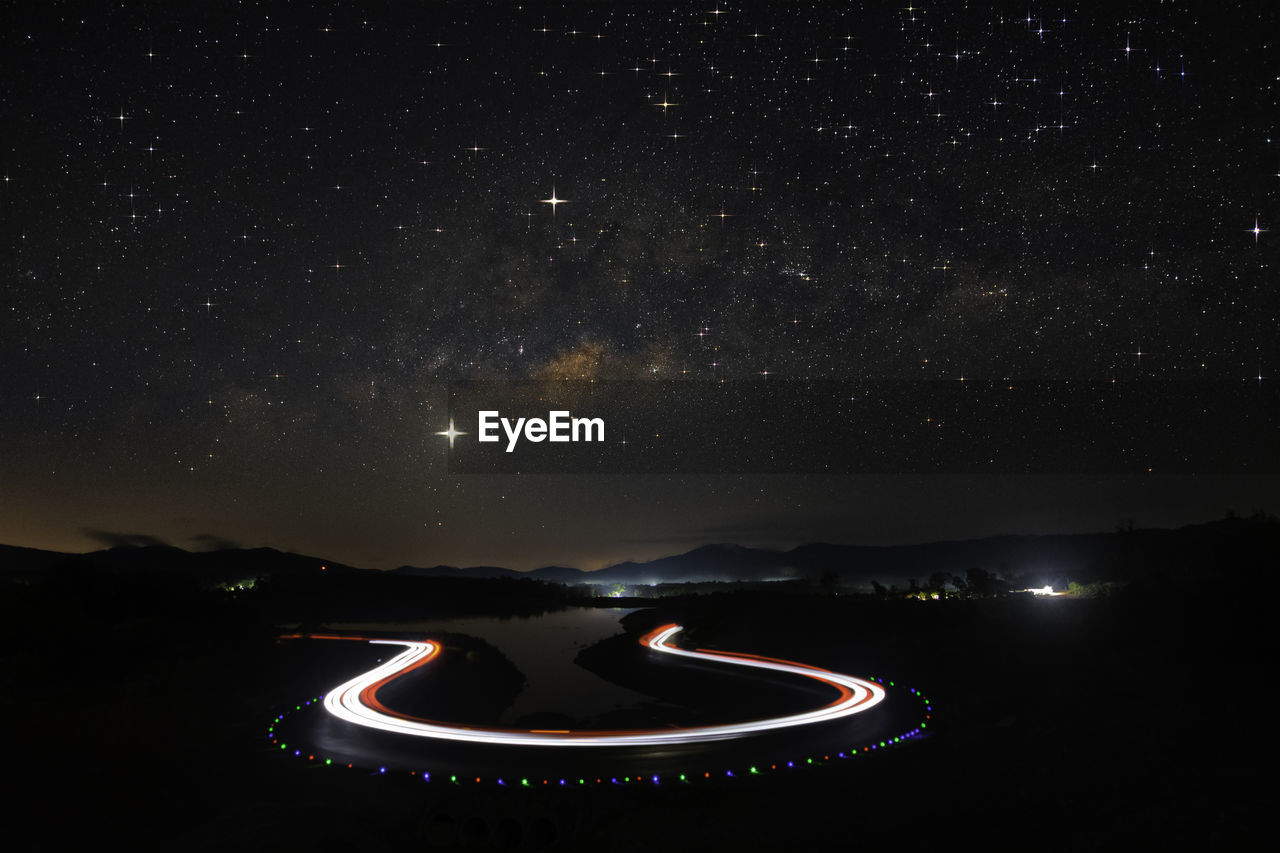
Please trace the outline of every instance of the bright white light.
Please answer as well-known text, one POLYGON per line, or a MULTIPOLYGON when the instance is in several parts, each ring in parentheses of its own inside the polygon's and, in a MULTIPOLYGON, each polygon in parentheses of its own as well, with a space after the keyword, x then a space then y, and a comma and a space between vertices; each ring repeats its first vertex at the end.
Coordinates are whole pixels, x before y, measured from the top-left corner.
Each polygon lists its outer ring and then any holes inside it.
POLYGON ((324 698, 324 707, 335 716, 350 723, 399 734, 459 741, 530 746, 632 746, 689 743, 736 738, 777 729, 839 719, 867 710, 884 700, 885 690, 876 683, 798 663, 733 653, 686 650, 667 644, 682 628, 673 624, 654 631, 640 641, 649 648, 660 653, 804 676, 826 683, 839 691, 839 699, 812 711, 732 724, 698 727, 616 731, 525 730, 458 726, 404 715, 386 709, 376 698, 377 690, 393 679, 432 660, 439 652, 439 646, 429 641, 369 640, 376 644, 405 646, 405 650, 385 663, 331 690, 324 698))
POLYGON ((450 448, 453 448, 455 438, 460 435, 467 435, 466 432, 455 430, 454 421, 450 418, 448 430, 434 433, 440 436, 446 436, 448 439, 450 448))

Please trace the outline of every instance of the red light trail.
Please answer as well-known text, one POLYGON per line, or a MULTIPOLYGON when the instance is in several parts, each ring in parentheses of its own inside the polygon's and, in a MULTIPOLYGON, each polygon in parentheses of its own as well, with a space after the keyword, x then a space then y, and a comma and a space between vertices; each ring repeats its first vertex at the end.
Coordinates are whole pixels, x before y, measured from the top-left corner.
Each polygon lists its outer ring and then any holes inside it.
MULTIPOLYGON (((671 644, 672 638, 682 630, 680 625, 666 624, 641 638, 641 644, 656 652, 688 658, 759 669, 811 678, 835 689, 839 696, 825 706, 804 712, 728 724, 695 727, 628 730, 533 730, 463 726, 416 717, 390 710, 377 699, 380 688, 431 661, 440 653, 439 643, 428 641, 366 639, 369 643, 404 646, 404 650, 390 660, 334 688, 324 698, 324 707, 334 716, 351 723, 391 733, 466 742, 528 746, 645 746, 703 742, 742 737, 779 729, 835 720, 871 709, 885 698, 885 689, 874 682, 796 662, 747 654, 683 649, 671 644)), ((315 638, 361 640, 366 638, 325 635, 307 635, 315 638)))

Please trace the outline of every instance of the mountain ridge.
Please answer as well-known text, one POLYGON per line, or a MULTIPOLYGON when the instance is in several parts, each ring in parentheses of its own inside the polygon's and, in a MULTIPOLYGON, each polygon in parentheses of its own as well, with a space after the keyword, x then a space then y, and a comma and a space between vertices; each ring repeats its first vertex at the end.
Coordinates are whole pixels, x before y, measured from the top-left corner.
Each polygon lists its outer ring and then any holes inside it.
POLYGON ((1120 562, 1162 565, 1167 570, 1189 571, 1195 563, 1215 562, 1233 534, 1257 528, 1276 540, 1280 521, 1265 516, 1252 519, 1230 518, 1176 528, 1125 529, 1109 532, 1063 534, 1011 534, 903 545, 847 545, 824 542, 807 543, 783 551, 717 542, 647 561, 623 561, 591 572, 567 566, 547 566, 525 571, 490 565, 421 567, 405 565, 389 570, 365 569, 315 557, 265 547, 192 552, 170 545, 122 545, 81 554, 0 545, 0 575, 30 575, 76 567, 108 571, 151 571, 216 580, 325 571, 337 574, 365 572, 404 576, 468 578, 525 578, 563 584, 614 584, 653 585, 666 583, 755 582, 809 580, 854 585, 924 581, 935 573, 962 574, 974 567, 1010 578, 1024 578, 1037 585, 1101 578, 1120 562))

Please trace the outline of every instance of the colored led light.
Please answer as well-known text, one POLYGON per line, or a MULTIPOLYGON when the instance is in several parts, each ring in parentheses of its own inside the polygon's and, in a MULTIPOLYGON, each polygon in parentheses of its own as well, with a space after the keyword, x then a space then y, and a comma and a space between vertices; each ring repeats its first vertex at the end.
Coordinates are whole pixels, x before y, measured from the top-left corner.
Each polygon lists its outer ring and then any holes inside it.
MULTIPOLYGON (((875 684, 885 682, 881 677, 864 681, 802 664, 750 655, 720 652, 690 651, 668 645, 670 638, 680 631, 680 626, 668 625, 649 634, 642 640, 642 644, 655 651, 681 656, 689 656, 801 675, 822 681, 839 690, 842 696, 827 706, 804 715, 755 721, 741 726, 767 725, 762 730, 789 725, 799 725, 813 720, 794 721, 798 717, 805 717, 839 708, 844 716, 873 706, 883 700, 886 691, 875 684), (866 690, 854 710, 844 710, 850 699, 860 696, 857 689, 866 690)), ((390 661, 357 679, 361 684, 347 683, 313 701, 324 701, 326 709, 333 713, 331 702, 341 697, 348 698, 357 685, 359 700, 388 715, 394 715, 376 701, 376 690, 405 672, 431 661, 439 653, 439 645, 429 642, 368 640, 370 642, 405 646, 405 650, 390 661)), ((653 734, 652 730, 617 732, 586 732, 531 730, 480 730, 482 734, 551 735, 562 736, 567 735, 590 739, 583 745, 594 745, 598 739, 622 736, 623 740, 607 741, 613 743, 663 743, 667 740, 635 741, 633 737, 653 734)), ((918 727, 861 748, 865 752, 901 743, 907 739, 921 735, 928 724, 922 721, 918 727)), ((704 734, 709 730, 728 728, 711 726, 694 729, 675 730, 681 735, 704 734)), ((903 688, 918 696, 925 705, 926 710, 933 710, 929 700, 915 688, 903 688)), ((275 727, 274 723, 267 731, 272 743, 286 750, 287 746, 273 736, 275 727)), ((856 757, 858 747, 852 747, 850 753, 838 752, 840 758, 856 757)), ((751 775, 760 775, 759 767, 753 765, 748 768, 751 775)), ((648 778, 656 785, 660 784, 660 776, 654 774, 648 778)), ((404 716, 403 721, 433 724, 404 716)), ((722 737, 738 737, 752 732, 721 735, 722 737)), ((276 717, 273 722, 278 723, 284 720, 287 712, 276 717)), ((725 770, 725 777, 737 778, 732 770, 725 770)), ((558 779, 560 787, 569 784, 572 780, 558 779)), ((679 781, 688 782, 687 774, 680 773, 679 781)), ((422 771, 424 781, 430 781, 430 773, 422 771)), ((815 758, 806 758, 805 763, 813 766, 815 758)), ((521 780, 521 786, 530 786, 528 778, 521 780)), ((497 778, 497 784, 505 787, 505 779, 497 778)), ((387 774, 387 767, 379 767, 378 773, 387 774)), ((588 780, 579 777, 578 784, 584 786, 588 780)), ((697 741, 716 739, 711 737, 696 737, 697 741)), ((612 784, 619 784, 618 777, 610 777, 612 784)), ((635 782, 644 781, 644 776, 636 775, 635 782)), ((678 736, 675 741, 696 739, 678 736)), ((332 765, 332 759, 322 759, 326 765, 332 765)), ((662 734, 670 735, 672 729, 663 729, 662 734)), ((482 738, 467 737, 458 740, 478 740, 482 738)), ((482 783, 482 777, 473 777, 477 784, 482 783)), ((348 637, 329 637, 333 639, 357 639, 348 637)), ((786 766, 794 768, 794 761, 788 761, 786 766)), ((485 742, 511 742, 506 739, 490 741, 485 742)), ((301 750, 294 750, 294 756, 301 756, 301 750)), ((631 777, 627 776, 622 781, 630 784, 631 777)), ((450 776, 451 781, 457 784, 457 776, 450 776)), ((711 779, 709 771, 704 773, 704 778, 711 779)), ((830 755, 824 755, 823 760, 830 761, 830 755)), ((600 784, 604 779, 596 778, 595 783, 600 784)), ((542 784, 548 785, 550 780, 545 778, 542 784)), ((896 687, 895 682, 890 681, 889 686, 896 687)), ((445 737, 436 734, 423 736, 445 737)), ((315 760, 313 753, 307 760, 315 760)), ((409 771, 411 775, 417 775, 417 771, 409 771)))

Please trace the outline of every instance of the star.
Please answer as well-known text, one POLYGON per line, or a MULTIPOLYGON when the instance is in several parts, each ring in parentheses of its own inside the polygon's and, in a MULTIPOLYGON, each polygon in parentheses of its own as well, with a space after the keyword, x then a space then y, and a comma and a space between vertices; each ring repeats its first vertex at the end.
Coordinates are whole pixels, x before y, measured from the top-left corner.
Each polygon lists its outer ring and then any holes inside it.
POLYGON ((1259 227, 1259 221, 1257 217, 1255 217, 1255 223, 1253 229, 1247 229, 1245 233, 1252 233, 1255 238, 1255 246, 1257 243, 1261 233, 1265 233, 1270 229, 1263 229, 1259 227))
POLYGON ((567 203, 567 200, 558 198, 553 184, 553 192, 550 198, 540 200, 541 203, 550 204, 554 218, 556 207, 560 204, 567 203))
POLYGON ((455 438, 460 435, 466 435, 466 432, 456 430, 454 424, 454 420, 450 418, 448 430, 436 432, 436 435, 448 437, 450 449, 453 448, 455 438))

